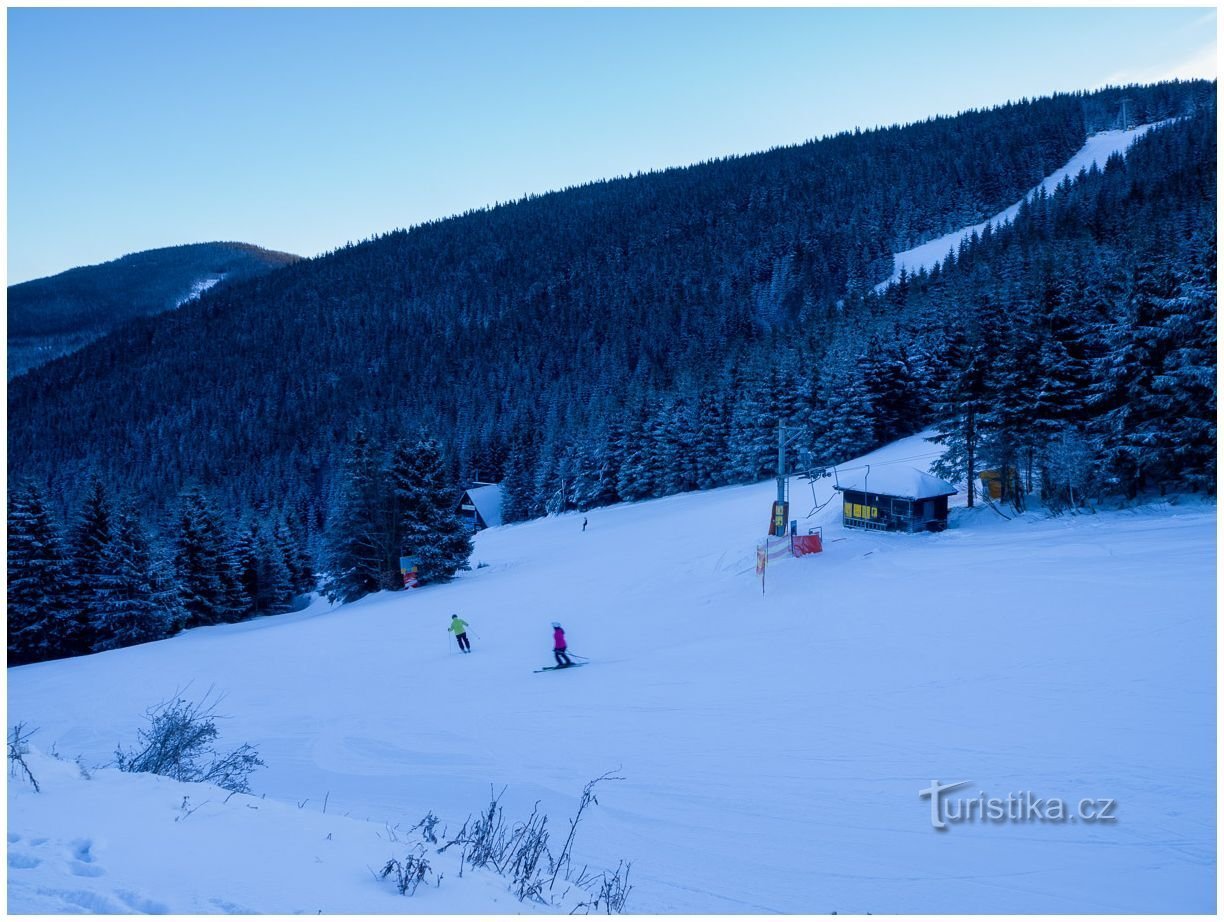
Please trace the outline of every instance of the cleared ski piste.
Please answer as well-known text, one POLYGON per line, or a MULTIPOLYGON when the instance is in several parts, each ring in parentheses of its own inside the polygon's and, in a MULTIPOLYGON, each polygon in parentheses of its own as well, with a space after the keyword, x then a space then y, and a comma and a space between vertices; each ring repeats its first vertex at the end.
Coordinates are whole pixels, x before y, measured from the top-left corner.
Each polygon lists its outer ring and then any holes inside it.
POLYGON ((894 267, 892 276, 874 287, 876 292, 883 292, 889 285, 899 281, 903 270, 912 275, 922 270, 930 271, 951 253, 955 254, 961 243, 975 234, 979 235, 989 226, 994 229, 1014 221, 1023 203, 1044 191, 1045 195, 1052 195, 1059 184, 1068 178, 1074 179, 1083 170, 1090 170, 1094 163, 1102 170, 1111 155, 1118 154, 1124 155, 1131 145, 1150 130, 1169 124, 1172 119, 1128 129, 1107 130, 1090 136, 1080 150, 1065 164, 1024 195, 1024 198, 983 222, 957 230, 894 255, 894 267))
MULTIPOLYGON (((826 527, 824 554, 769 563, 765 596, 754 573, 755 546, 768 521, 773 482, 626 505, 575 514, 481 532, 473 561, 487 564, 448 585, 191 633, 138 648, 9 670, 8 722, 39 728, 32 745, 64 760, 30 756, 44 792, 9 779, 9 912, 101 911, 256 912, 526 912, 496 877, 457 873, 450 853, 433 860, 442 885, 404 898, 369 872, 403 853, 386 826, 407 828, 432 809, 453 832, 503 784, 508 815, 523 818, 538 799, 559 843, 585 781, 614 768, 625 780, 603 784, 577 832, 576 860, 598 867, 633 861, 629 912, 1212 912, 1215 908, 1215 507, 1195 500, 1082 516, 1001 518, 989 509, 954 509, 948 532, 913 536, 854 533, 841 529, 837 499, 809 520, 810 490, 795 480, 791 516, 826 527), (97 766, 134 739, 146 708, 184 688, 196 698, 212 687, 224 695, 221 746, 253 742, 268 764, 251 779, 257 798, 104 769, 83 780, 72 759, 97 766), (972 781, 960 794, 1115 799, 1117 823, 962 823, 937 832, 920 791, 933 781, 972 781), (591 668, 532 674, 551 661, 551 620, 564 624, 572 651, 592 658, 591 668), (474 653, 461 656, 446 629, 452 611, 470 622, 474 653)), ((871 463, 929 464, 934 447, 915 436, 868 456, 871 463)))

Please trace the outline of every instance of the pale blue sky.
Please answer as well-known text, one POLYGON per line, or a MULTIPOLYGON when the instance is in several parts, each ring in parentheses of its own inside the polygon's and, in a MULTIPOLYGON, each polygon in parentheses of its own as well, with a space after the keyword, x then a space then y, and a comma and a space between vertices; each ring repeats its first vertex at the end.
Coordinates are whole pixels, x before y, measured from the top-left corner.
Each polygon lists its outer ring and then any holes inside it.
POLYGON ((1215 75, 1215 9, 909 9, 592 10, 8 9, 8 255, 10 284, 157 246, 211 240, 240 240, 308 256, 397 227, 580 182, 792 143, 849 128, 903 122, 1019 98, 1114 83, 1215 75))

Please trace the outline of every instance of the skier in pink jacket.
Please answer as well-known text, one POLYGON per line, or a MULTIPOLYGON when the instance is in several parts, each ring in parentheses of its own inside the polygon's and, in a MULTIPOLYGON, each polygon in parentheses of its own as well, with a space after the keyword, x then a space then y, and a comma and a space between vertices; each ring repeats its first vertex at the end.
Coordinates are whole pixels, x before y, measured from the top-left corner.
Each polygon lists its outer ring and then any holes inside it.
POLYGON ((559 622, 552 622, 552 626, 554 630, 554 654, 558 668, 562 668, 573 665, 566 651, 567 647, 564 631, 559 622))

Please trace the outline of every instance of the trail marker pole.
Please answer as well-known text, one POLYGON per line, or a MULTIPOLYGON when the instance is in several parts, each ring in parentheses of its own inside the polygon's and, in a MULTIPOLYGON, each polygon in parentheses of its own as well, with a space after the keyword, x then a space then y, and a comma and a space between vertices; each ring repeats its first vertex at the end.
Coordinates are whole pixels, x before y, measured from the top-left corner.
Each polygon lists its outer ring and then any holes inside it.
POLYGON ((768 543, 757 546, 757 557, 756 572, 761 577, 762 595, 765 596, 765 574, 768 561, 768 543))

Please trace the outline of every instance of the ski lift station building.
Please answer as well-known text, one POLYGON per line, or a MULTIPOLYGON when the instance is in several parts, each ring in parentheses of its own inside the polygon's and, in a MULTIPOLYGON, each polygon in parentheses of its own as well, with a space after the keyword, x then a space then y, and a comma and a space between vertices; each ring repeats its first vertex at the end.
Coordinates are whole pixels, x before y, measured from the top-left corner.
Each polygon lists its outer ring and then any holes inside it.
POLYGON ((952 485, 931 475, 909 467, 881 466, 874 468, 867 466, 845 473, 837 472, 835 488, 843 494, 843 525, 848 528, 903 532, 942 531, 948 526, 948 497, 959 492, 952 485))
POLYGON ((496 527, 502 525, 502 484, 475 482, 461 496, 458 510, 461 518, 472 531, 478 531, 490 527, 496 527))

